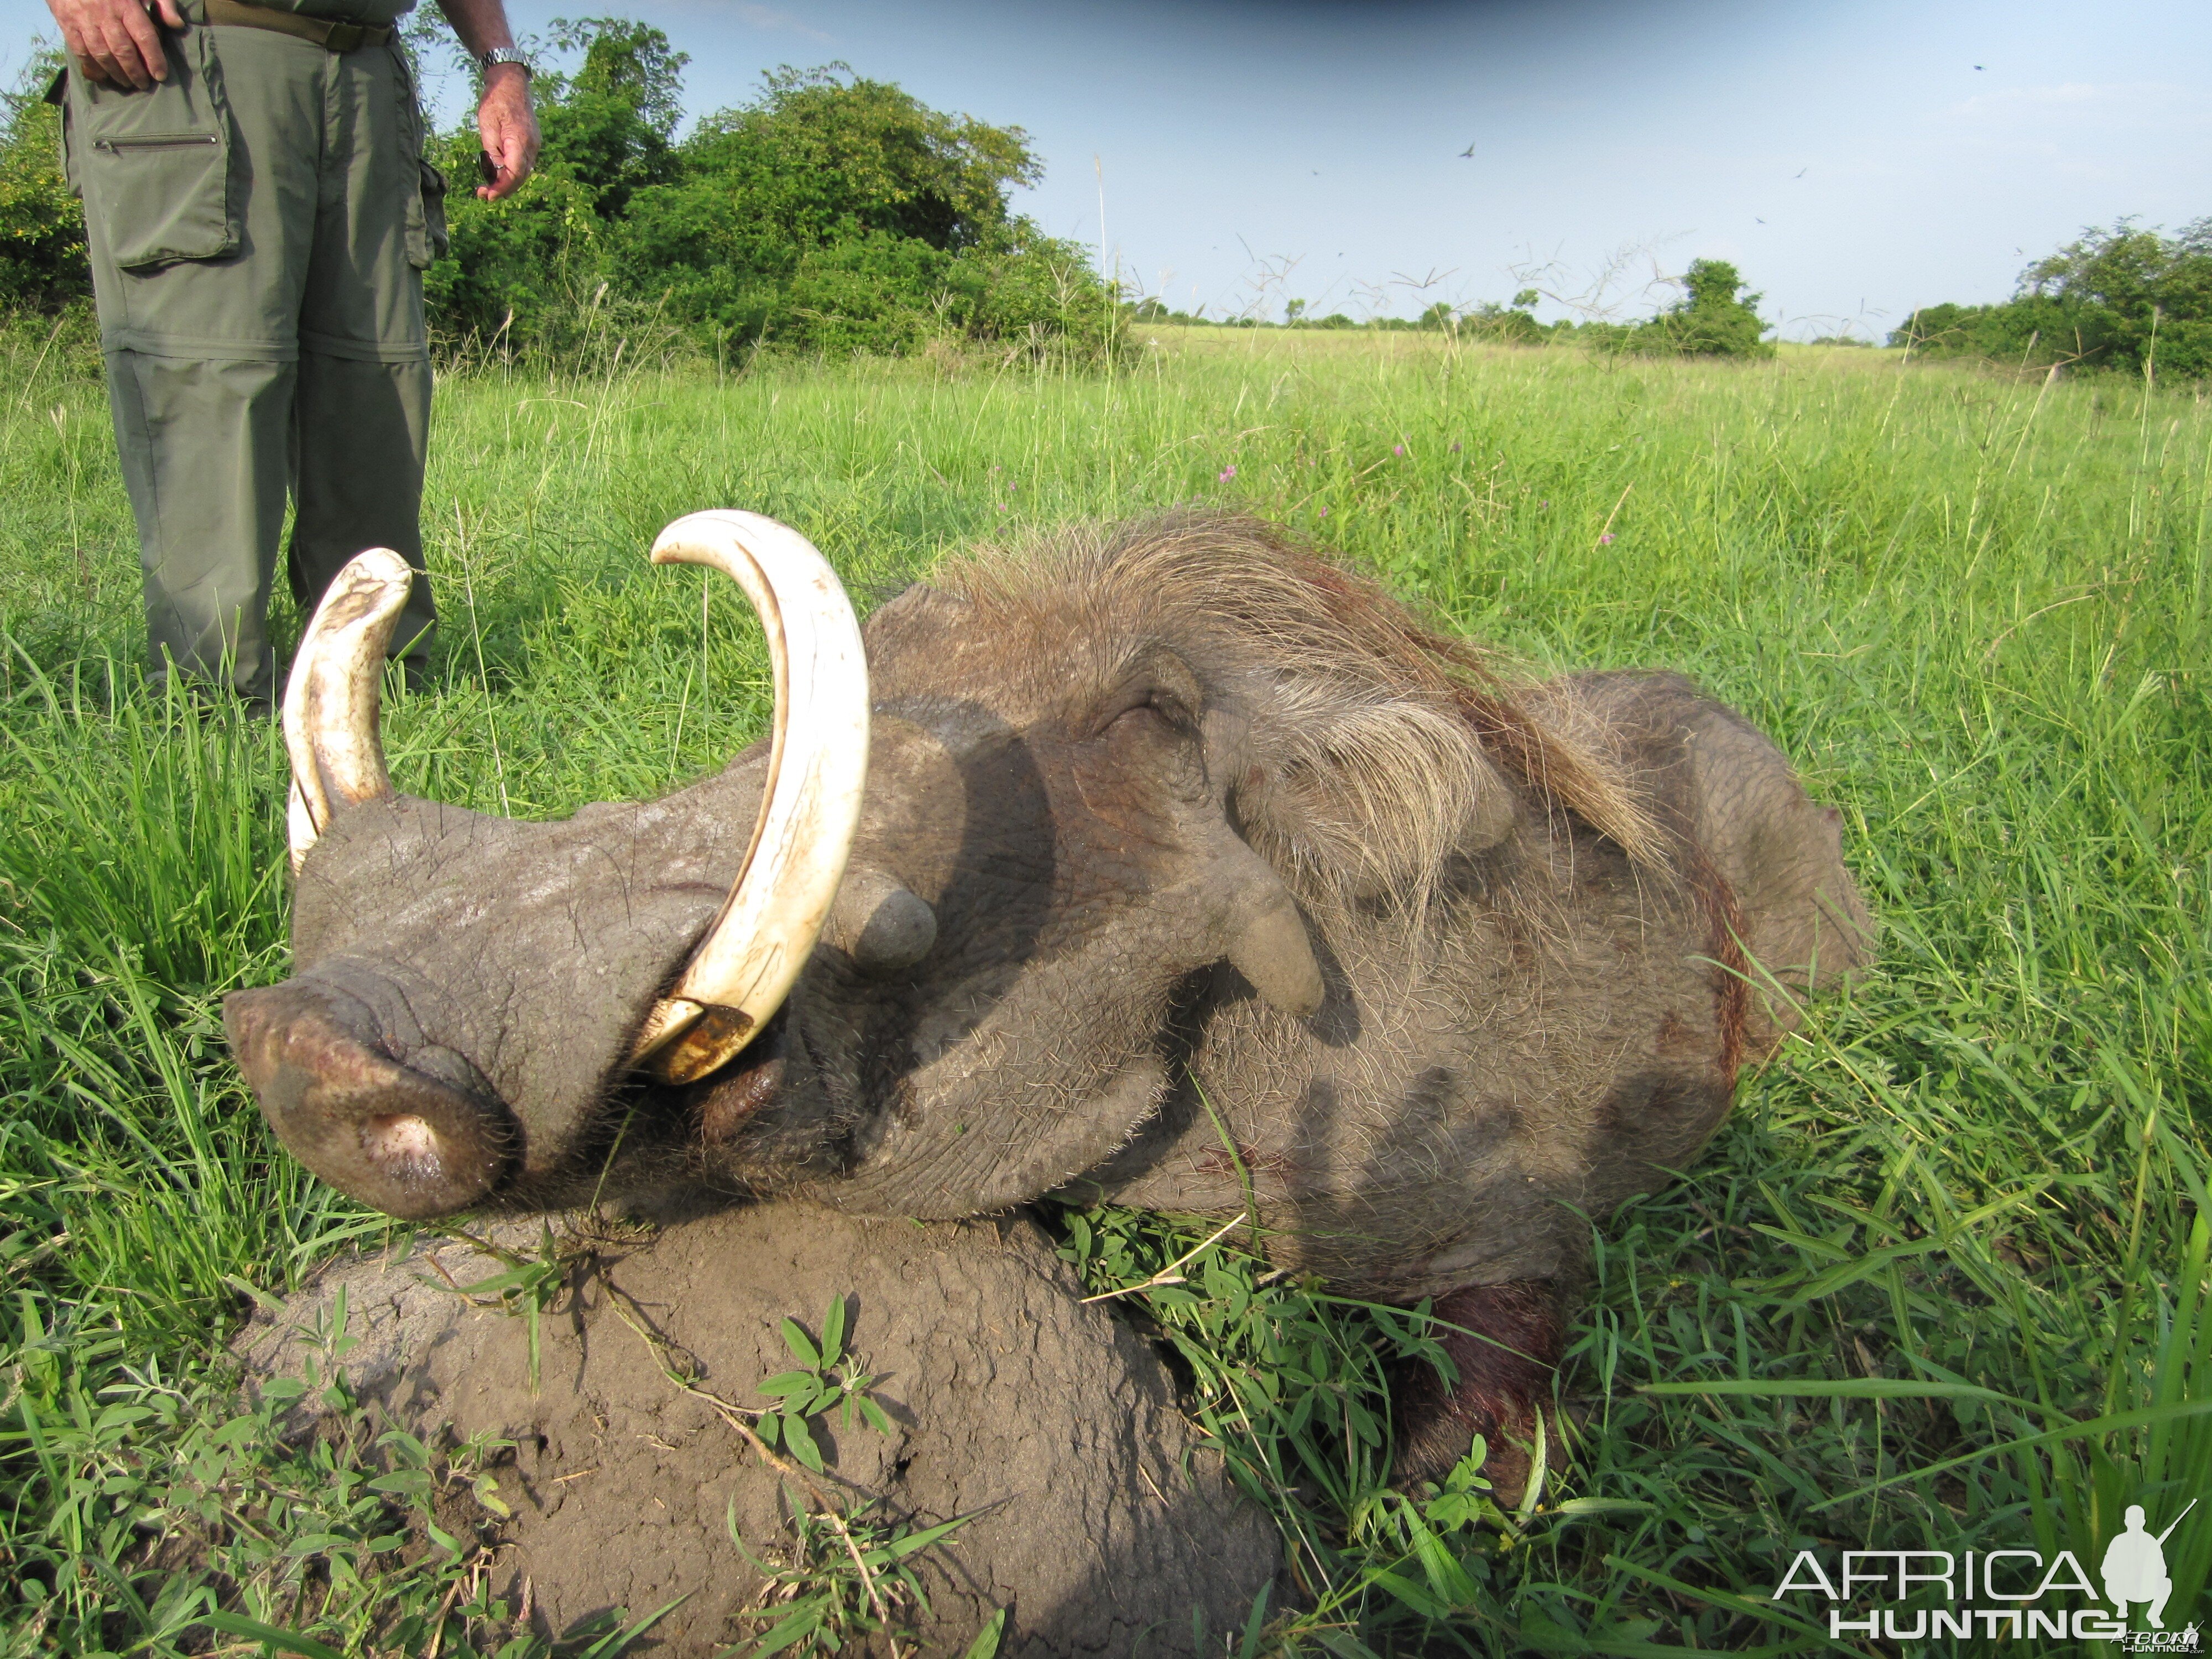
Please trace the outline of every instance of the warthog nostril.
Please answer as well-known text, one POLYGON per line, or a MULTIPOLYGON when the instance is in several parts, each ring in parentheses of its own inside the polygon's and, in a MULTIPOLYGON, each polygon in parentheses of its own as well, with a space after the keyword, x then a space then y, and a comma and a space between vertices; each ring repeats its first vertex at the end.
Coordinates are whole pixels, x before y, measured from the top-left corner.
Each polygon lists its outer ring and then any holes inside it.
POLYGON ((234 994, 225 1000, 225 1019, 233 1050, 269 1121, 286 1146, 316 1174, 355 1198, 403 1218, 427 1218, 463 1209, 491 1190, 509 1160, 516 1134, 510 1119, 495 1103, 393 1060, 380 1045, 366 1008, 352 996, 308 980, 234 994))
POLYGON ((435 1133, 423 1118, 411 1115, 370 1116, 362 1122, 361 1138, 363 1153, 373 1161, 395 1171, 409 1165, 426 1174, 437 1167, 441 1152, 435 1133))

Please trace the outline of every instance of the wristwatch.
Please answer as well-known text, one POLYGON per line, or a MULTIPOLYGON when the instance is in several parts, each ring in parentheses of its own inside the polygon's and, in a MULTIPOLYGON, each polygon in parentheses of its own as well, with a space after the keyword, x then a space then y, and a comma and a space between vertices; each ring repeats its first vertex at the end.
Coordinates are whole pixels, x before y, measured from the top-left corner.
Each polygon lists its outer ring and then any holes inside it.
POLYGON ((494 47, 478 55, 477 61, 481 69, 487 72, 499 64, 512 64, 521 67, 526 77, 533 76, 534 70, 528 54, 515 46, 494 47))

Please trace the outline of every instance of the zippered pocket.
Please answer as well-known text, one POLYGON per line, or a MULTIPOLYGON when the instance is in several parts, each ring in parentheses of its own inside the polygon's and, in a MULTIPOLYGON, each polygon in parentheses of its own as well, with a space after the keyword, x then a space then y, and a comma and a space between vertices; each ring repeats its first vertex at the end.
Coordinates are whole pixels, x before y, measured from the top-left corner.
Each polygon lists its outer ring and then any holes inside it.
POLYGON ((195 146, 219 146, 221 140, 212 132, 195 134, 167 134, 100 139, 94 141, 95 147, 115 154, 143 149, 166 149, 195 146))
POLYGON ((167 79, 144 91, 96 85, 72 74, 69 90, 75 165, 70 172, 101 234, 95 240, 115 266, 130 270, 173 262, 219 258, 234 252, 242 240, 229 178, 230 120, 210 28, 165 32, 172 71, 167 79))

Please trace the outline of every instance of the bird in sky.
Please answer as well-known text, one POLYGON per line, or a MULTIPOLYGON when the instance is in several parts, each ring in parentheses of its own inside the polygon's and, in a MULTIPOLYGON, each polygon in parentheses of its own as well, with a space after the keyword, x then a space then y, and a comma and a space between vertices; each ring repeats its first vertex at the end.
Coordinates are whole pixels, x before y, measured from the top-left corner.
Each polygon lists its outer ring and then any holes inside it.
POLYGON ((1793 177, 1796 179, 1802 179, 1806 174, 1809 171, 1809 167, 1801 170, 1799 173, 1793 177))
POLYGON ((1986 66, 1978 64, 1972 67, 1978 71, 1983 71, 1986 66))
POLYGON ((1471 142, 1468 147, 1460 154, 1459 159, 1473 159, 1476 147, 1475 143, 1471 142))
POLYGON ((1755 216, 1755 222, 1763 225, 1767 222, 1762 218, 1755 216))

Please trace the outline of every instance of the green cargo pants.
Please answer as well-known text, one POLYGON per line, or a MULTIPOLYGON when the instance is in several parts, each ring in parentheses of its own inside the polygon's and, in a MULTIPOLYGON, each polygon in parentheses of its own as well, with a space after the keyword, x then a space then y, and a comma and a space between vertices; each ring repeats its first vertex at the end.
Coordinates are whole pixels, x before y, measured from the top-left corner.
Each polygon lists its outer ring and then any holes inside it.
MULTIPOLYGON (((123 472, 140 533, 152 672, 230 681, 246 697, 268 700, 276 686, 265 617, 288 495, 296 507, 287 564, 293 596, 308 609, 345 562, 367 546, 386 545, 422 568, 419 509, 432 391, 420 276, 444 241, 443 180, 422 159, 422 124, 411 78, 396 45, 341 53, 259 27, 194 26, 169 34, 170 79, 149 91, 118 90, 69 74, 64 142, 70 180, 84 199, 95 298, 123 472)), ((417 579, 394 640, 394 652, 420 661, 434 617, 427 581, 417 579)))

